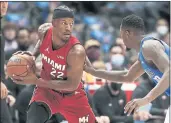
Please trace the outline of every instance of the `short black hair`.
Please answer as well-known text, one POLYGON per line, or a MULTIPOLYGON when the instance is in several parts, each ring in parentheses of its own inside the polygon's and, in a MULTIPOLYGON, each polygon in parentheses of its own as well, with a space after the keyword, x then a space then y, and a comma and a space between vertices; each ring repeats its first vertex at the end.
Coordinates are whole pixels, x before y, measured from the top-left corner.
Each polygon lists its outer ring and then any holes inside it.
POLYGON ((72 18, 74 18, 74 14, 73 10, 68 7, 68 6, 63 5, 61 6, 60 6, 54 9, 53 15, 53 19, 63 18, 67 17, 72 18))
POLYGON ((54 9, 57 10, 62 10, 69 11, 73 11, 73 10, 69 8, 69 7, 65 5, 60 5, 62 6, 58 6, 58 7, 54 9))
POLYGON ((123 18, 121 25, 121 28, 132 28, 140 31, 144 31, 145 30, 144 23, 143 19, 140 17, 133 14, 131 15, 129 15, 123 18))

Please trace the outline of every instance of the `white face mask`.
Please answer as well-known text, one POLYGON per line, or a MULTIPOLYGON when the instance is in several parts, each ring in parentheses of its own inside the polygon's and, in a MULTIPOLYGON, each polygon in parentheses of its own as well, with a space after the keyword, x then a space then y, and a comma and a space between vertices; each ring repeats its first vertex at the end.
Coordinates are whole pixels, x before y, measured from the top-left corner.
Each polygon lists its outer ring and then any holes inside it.
POLYGON ((166 26, 158 26, 157 28, 157 32, 162 36, 166 35, 168 31, 168 27, 166 26))
POLYGON ((122 54, 116 54, 111 56, 111 61, 112 65, 117 66, 115 67, 120 67, 124 64, 125 58, 122 54))

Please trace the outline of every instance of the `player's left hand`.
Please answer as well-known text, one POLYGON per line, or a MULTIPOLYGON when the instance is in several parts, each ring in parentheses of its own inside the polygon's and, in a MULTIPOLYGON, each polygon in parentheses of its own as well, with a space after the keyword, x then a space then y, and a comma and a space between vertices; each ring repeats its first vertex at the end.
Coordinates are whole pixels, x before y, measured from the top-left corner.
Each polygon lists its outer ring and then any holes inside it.
POLYGON ((15 104, 16 100, 15 97, 11 96, 13 95, 8 95, 6 99, 6 101, 9 105, 11 107, 15 104))
POLYGON ((149 99, 145 98, 140 98, 142 99, 135 99, 127 103, 125 107, 124 106, 125 112, 123 113, 128 113, 129 116, 132 112, 137 112, 137 111, 140 107, 145 105, 149 103, 150 103, 149 99))
POLYGON ((24 77, 18 77, 15 75, 13 75, 13 78, 11 78, 13 81, 14 82, 17 84, 22 84, 23 85, 27 84, 31 84, 35 85, 37 80, 38 80, 38 78, 33 72, 31 75, 24 77), (14 80, 14 78, 15 78, 15 79, 14 80))
POLYGON ((100 116, 100 117, 103 122, 104 123, 110 123, 110 120, 108 116, 100 116))

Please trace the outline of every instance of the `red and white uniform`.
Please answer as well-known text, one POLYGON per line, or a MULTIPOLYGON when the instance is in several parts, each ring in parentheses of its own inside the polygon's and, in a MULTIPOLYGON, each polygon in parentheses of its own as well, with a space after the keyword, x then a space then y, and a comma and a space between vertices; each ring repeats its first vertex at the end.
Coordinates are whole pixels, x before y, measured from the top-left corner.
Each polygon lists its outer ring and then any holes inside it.
MULTIPOLYGON (((59 113, 63 115, 67 120, 70 123, 80 123, 78 122, 85 123, 95 123, 95 117, 88 103, 88 100, 86 94, 84 90, 83 84, 84 83, 80 82, 78 87, 72 95, 68 96, 63 96, 59 93, 54 91, 54 90, 48 88, 36 87, 33 95, 31 100, 31 104, 34 101, 38 102, 42 102, 46 103, 51 111, 51 114, 59 113)), ((71 36, 68 42, 62 47, 57 50, 53 50, 52 47, 52 28, 54 27, 51 27, 46 34, 42 44, 40 48, 40 52, 42 56, 42 60, 43 66, 41 73, 41 78, 45 80, 60 79, 67 79, 67 57, 68 53, 73 46, 80 43, 76 37, 71 36)))

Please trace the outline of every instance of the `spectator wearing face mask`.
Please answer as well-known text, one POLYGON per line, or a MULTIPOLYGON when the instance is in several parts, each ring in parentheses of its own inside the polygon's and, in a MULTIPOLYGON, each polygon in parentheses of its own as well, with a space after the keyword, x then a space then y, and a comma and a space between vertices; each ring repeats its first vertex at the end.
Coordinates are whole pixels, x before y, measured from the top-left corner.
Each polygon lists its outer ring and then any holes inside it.
POLYGON ((108 69, 109 71, 113 69, 116 69, 114 70, 124 67, 126 60, 126 58, 123 53, 124 53, 122 47, 120 46, 112 46, 110 50, 110 57, 109 55, 110 59, 108 60, 111 60, 107 63, 106 64, 107 71, 108 69))
POLYGON ((110 120, 110 123, 133 123, 134 116, 126 116, 124 113, 124 107, 126 103, 126 96, 124 92, 124 91, 121 90, 121 84, 113 83, 106 83, 106 84, 97 90, 93 96, 92 103, 93 101, 93 110, 96 116, 108 116, 110 120))
POLYGON ((168 20, 166 20, 163 18, 162 18, 158 20, 156 24, 156 31, 153 33, 149 34, 149 36, 152 36, 158 39, 160 39, 164 41, 166 41, 167 34, 169 34, 169 25, 167 21, 168 20))
POLYGON ((97 40, 91 39, 87 41, 86 40, 85 47, 86 53, 91 63, 93 63, 95 61, 100 60, 101 55, 100 57, 101 52, 100 48, 100 44, 97 40))

